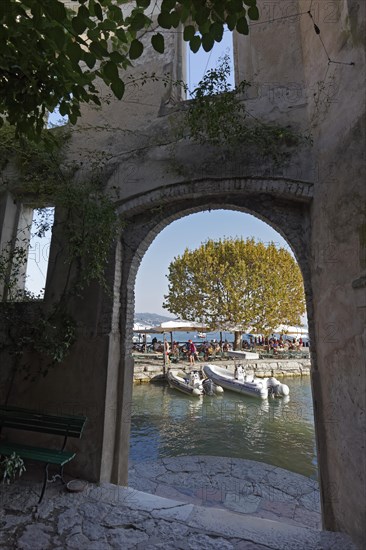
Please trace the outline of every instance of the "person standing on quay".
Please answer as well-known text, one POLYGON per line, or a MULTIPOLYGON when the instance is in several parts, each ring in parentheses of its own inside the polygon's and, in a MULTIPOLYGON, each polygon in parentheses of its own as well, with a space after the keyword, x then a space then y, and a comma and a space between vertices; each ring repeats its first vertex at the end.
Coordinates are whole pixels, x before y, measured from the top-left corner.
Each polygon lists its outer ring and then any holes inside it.
POLYGON ((164 343, 164 350, 166 357, 166 364, 170 365, 170 346, 167 340, 165 340, 164 343))
POLYGON ((196 346, 195 345, 192 340, 189 340, 188 342, 188 346, 189 360, 191 365, 194 365, 197 352, 196 346))

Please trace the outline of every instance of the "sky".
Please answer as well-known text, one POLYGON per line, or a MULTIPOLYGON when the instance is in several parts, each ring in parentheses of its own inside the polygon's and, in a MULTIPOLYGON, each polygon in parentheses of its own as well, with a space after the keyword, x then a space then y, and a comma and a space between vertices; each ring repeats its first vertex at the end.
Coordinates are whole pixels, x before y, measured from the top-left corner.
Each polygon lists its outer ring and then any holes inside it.
POLYGON ((171 316, 162 306, 164 294, 168 292, 168 281, 167 277, 169 265, 175 256, 182 254, 187 247, 192 250, 198 247, 209 238, 215 240, 226 237, 252 237, 265 243, 272 242, 291 250, 285 240, 274 230, 268 225, 249 214, 228 210, 212 210, 186 216, 170 224, 156 237, 143 258, 137 275, 135 289, 135 311, 139 313, 150 312, 171 316))
MULTIPOLYGON (((162 306, 164 297, 168 289, 168 266, 175 256, 182 254, 186 248, 193 249, 198 247, 208 239, 217 239, 227 237, 252 237, 263 242, 274 242, 289 249, 288 245, 281 236, 268 225, 251 215, 229 210, 212 210, 187 216, 171 224, 160 233, 153 242, 142 260, 137 276, 135 290, 135 311, 139 313, 146 312, 170 315, 162 306)), ((190 90, 194 88, 207 70, 216 66, 220 57, 227 53, 232 56, 232 48, 231 33, 226 31, 221 43, 215 45, 214 49, 208 53, 200 50, 197 54, 193 54, 187 47, 187 83, 190 90)), ((50 235, 40 240, 33 240, 31 244, 27 275, 27 287, 37 294, 44 285, 46 276, 50 235)), ((234 76, 232 69, 231 82, 233 84, 234 76)), ((60 117, 56 114, 53 120, 60 117)))

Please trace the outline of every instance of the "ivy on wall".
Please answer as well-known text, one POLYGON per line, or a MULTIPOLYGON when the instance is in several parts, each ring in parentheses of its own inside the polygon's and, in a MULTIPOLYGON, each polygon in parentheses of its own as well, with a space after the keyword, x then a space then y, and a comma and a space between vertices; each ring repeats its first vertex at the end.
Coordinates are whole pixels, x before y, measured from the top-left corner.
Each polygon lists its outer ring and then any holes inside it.
POLYGON ((64 238, 62 245, 68 272, 61 297, 48 311, 38 306, 36 316, 29 314, 29 306, 15 302, 37 302, 41 298, 25 290, 18 280, 24 274, 28 253, 29 240, 19 235, 14 242, 6 243, 0 254, 0 285, 3 297, 2 312, 3 325, 11 327, 8 331, 6 342, 2 344, 2 349, 6 348, 14 360, 13 375, 22 365, 27 378, 34 378, 35 374, 31 372, 24 358, 24 352, 36 352, 46 359, 37 374, 45 376, 51 366, 63 362, 76 338, 76 324, 69 310, 70 299, 79 295, 93 281, 97 281, 106 291, 110 291, 105 278, 105 268, 112 244, 121 223, 116 213, 113 200, 109 197, 99 179, 97 173, 75 184, 73 178, 78 167, 75 163, 66 165, 63 160, 70 133, 63 128, 43 132, 40 140, 36 142, 17 136, 14 128, 4 124, 0 129, 0 165, 3 170, 3 190, 9 190, 16 199, 30 206, 41 206, 36 233, 41 238, 50 226, 50 210, 43 207, 53 205, 62 215, 56 223, 61 225, 64 238), (7 169, 10 175, 6 180, 7 169))
POLYGON ((289 159, 296 148, 311 142, 310 136, 296 131, 290 127, 264 122, 250 113, 245 104, 244 98, 247 90, 250 86, 250 82, 244 81, 232 90, 229 79, 231 73, 229 56, 225 55, 220 59, 217 68, 208 70, 192 94, 192 101, 189 102, 183 126, 187 137, 199 143, 228 148, 232 150, 243 150, 251 148, 259 158, 270 159, 277 165, 284 163, 289 159))

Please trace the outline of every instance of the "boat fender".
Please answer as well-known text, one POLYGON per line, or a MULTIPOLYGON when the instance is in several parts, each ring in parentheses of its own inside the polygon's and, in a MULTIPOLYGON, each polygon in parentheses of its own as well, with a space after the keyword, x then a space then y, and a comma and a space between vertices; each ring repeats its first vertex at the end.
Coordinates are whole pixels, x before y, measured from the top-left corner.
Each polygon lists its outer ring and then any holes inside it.
POLYGON ((215 393, 219 394, 224 392, 223 388, 219 385, 215 385, 214 389, 215 393))
POLYGON ((284 396, 288 396, 290 392, 289 387, 285 384, 280 384, 280 390, 282 395, 284 396))
POLYGON ((193 388, 192 393, 192 395, 197 396, 198 396, 202 395, 202 391, 198 388, 193 388))

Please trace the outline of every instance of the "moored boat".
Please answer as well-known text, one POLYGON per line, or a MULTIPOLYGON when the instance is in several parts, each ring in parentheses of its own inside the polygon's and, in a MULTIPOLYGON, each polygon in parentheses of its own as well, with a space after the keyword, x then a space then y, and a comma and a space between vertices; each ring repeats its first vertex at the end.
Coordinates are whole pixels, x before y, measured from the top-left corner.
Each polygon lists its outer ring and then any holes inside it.
POLYGON ((179 371, 170 369, 167 374, 167 380, 170 387, 189 395, 198 397, 204 394, 211 396, 223 392, 223 388, 219 386, 209 379, 201 380, 200 376, 198 371, 193 371, 189 373, 187 377, 181 376, 179 371))
POLYGON ((177 371, 170 369, 167 373, 167 380, 170 387, 189 395, 197 397, 201 396, 204 392, 201 380, 197 371, 192 371, 187 379, 179 375, 179 371, 177 371))
POLYGON ((229 350, 227 353, 229 357, 231 357, 235 359, 259 359, 259 354, 254 352, 246 351, 239 351, 229 350))
POLYGON ((246 395, 267 399, 269 395, 276 397, 280 397, 289 395, 289 389, 287 385, 281 383, 273 377, 260 379, 250 375, 251 376, 246 375, 242 366, 236 366, 234 374, 224 368, 208 364, 203 366, 203 370, 206 376, 211 379, 214 383, 219 385, 226 389, 246 395))

